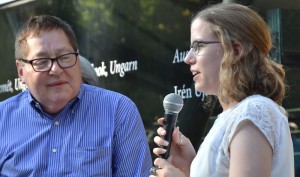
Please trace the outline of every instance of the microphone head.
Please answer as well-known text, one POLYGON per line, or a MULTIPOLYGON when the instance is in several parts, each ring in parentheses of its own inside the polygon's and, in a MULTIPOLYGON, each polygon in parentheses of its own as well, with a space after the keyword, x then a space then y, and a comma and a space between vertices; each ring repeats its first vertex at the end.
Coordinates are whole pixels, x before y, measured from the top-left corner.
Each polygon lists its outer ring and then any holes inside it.
POLYGON ((163 105, 166 112, 179 113, 181 110, 183 106, 183 99, 180 95, 173 93, 171 93, 166 96, 165 97, 163 101, 163 105))

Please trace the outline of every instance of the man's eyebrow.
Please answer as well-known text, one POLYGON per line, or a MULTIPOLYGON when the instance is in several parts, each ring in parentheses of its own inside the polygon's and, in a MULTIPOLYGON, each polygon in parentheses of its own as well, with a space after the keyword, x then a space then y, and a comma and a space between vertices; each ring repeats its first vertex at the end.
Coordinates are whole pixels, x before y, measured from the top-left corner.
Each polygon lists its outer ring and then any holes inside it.
POLYGON ((41 51, 37 53, 33 56, 33 59, 39 58, 43 57, 42 58, 47 56, 48 54, 48 53, 44 51, 41 51))
POLYGON ((63 48, 58 49, 54 52, 57 54, 57 53, 70 52, 76 52, 72 50, 74 49, 73 48, 69 49, 71 48, 65 47, 63 48))
MULTIPOLYGON (((33 59, 39 58, 50 57, 50 54, 46 51, 41 51, 35 54, 33 59)), ((70 50, 69 48, 65 47, 66 48, 63 48, 55 50, 55 55, 60 55, 64 53, 65 52, 72 52, 73 50, 74 49, 70 50)))

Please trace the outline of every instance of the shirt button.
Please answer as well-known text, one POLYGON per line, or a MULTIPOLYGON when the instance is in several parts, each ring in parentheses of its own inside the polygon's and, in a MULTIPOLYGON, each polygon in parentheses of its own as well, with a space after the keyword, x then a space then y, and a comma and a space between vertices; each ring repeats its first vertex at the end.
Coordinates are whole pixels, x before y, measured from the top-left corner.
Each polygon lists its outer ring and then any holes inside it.
POLYGON ((55 121, 55 125, 58 126, 59 125, 59 121, 55 121))
POLYGON ((53 153, 56 153, 57 151, 56 147, 55 149, 54 147, 52 150, 53 153))

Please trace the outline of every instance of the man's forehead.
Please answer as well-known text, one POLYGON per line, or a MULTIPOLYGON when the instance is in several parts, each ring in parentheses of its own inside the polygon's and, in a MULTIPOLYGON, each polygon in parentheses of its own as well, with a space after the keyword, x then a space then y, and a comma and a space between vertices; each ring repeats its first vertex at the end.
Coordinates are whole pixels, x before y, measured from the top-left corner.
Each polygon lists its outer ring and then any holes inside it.
POLYGON ((64 31, 60 29, 53 29, 49 30, 37 30, 29 32, 26 38, 28 39, 38 37, 45 34, 56 33, 60 35, 65 35, 64 31))
POLYGON ((33 33, 26 39, 27 41, 29 51, 27 57, 31 58, 46 57, 54 56, 69 52, 74 52, 69 40, 65 40, 64 42, 64 39, 68 39, 59 37, 56 39, 51 38, 46 38, 40 37, 44 34, 40 33, 37 35, 33 33))

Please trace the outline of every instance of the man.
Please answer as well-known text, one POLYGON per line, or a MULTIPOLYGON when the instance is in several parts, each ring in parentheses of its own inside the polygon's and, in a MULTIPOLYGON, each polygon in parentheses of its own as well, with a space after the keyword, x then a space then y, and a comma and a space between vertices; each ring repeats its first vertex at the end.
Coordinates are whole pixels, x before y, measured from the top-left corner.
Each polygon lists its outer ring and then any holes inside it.
POLYGON ((81 177, 96 176, 107 177, 111 176, 118 177, 132 177, 149 176, 149 170, 152 166, 150 153, 144 128, 138 111, 134 103, 126 97, 120 94, 93 86, 82 84, 78 48, 74 33, 68 24, 57 17, 49 16, 35 16, 28 20, 17 35, 15 46, 16 64, 19 76, 23 83, 27 85, 28 90, 19 94, 0 103, 0 176, 20 177, 29 176, 64 176, 81 177))

